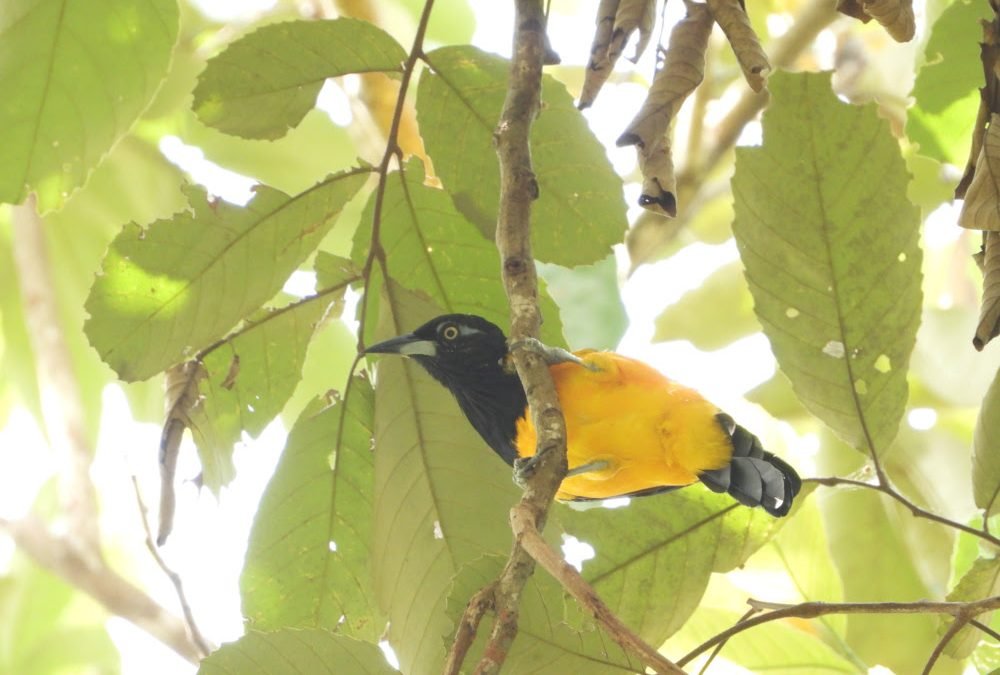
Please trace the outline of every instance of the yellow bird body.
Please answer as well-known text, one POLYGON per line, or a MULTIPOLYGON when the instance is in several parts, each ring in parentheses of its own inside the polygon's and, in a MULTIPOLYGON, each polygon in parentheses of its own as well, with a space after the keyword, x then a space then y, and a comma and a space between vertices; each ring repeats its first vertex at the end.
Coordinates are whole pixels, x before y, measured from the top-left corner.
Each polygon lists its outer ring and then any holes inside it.
MULTIPOLYGON (((595 371, 573 363, 562 363, 550 367, 567 425, 567 456, 570 469, 597 462, 605 462, 607 467, 566 477, 556 497, 562 500, 609 498, 669 486, 682 486, 697 482, 699 472, 725 467, 731 460, 732 444, 715 419, 720 410, 695 391, 674 382, 646 364, 612 352, 584 350, 574 353, 595 371)), ((529 416, 525 415, 517 421, 516 446, 520 458, 534 455, 537 434, 529 416)))

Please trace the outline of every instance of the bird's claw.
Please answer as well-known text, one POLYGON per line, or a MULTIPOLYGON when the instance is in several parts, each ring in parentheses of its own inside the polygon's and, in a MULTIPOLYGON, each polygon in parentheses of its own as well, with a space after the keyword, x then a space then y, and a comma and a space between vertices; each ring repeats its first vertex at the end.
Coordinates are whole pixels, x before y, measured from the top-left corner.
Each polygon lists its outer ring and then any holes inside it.
POLYGON ((534 474, 538 467, 540 459, 539 454, 524 458, 518 458, 514 460, 513 471, 513 480, 515 484, 523 490, 527 487, 527 482, 534 474))
POLYGON ((562 348, 548 346, 532 336, 512 342, 508 351, 512 352, 517 349, 523 349, 534 353, 541 357, 546 364, 550 366, 568 362, 577 364, 592 371, 598 371, 597 366, 586 362, 581 358, 562 348))

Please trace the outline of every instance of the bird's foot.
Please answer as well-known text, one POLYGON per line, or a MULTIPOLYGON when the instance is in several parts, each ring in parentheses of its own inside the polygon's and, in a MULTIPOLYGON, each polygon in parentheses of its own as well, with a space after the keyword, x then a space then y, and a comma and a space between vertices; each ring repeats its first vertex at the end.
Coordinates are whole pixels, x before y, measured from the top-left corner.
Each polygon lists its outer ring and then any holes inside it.
POLYGON ((545 362, 549 366, 556 365, 562 363, 574 363, 590 370, 595 371, 599 370, 596 365, 588 363, 579 357, 564 349, 557 347, 553 347, 546 345, 536 338, 530 337, 511 342, 510 349, 511 353, 516 349, 521 348, 539 355, 545 362))
POLYGON ((527 487, 528 480, 533 476, 539 465, 540 459, 540 455, 533 455, 529 457, 515 459, 513 466, 513 480, 516 485, 523 490, 527 487))

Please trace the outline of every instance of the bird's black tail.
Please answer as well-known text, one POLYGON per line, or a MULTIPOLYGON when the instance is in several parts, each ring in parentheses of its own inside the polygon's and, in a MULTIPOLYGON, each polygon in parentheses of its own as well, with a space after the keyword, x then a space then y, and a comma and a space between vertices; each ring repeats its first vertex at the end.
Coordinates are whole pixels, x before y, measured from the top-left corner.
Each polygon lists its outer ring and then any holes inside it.
POLYGON ((723 468, 702 472, 698 478, 713 491, 718 493, 727 492, 739 502, 748 506, 762 506, 772 516, 784 516, 789 512, 794 498, 801 488, 801 480, 795 470, 786 462, 763 449, 758 438, 739 425, 728 415, 721 413, 715 416, 723 430, 730 438, 733 447, 732 462, 723 468))

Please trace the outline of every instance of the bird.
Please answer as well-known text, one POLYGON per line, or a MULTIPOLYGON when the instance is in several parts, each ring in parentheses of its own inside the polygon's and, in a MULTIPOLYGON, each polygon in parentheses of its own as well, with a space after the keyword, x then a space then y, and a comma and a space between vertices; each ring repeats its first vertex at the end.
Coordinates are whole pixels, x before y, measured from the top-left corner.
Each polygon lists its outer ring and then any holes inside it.
MULTIPOLYGON (((529 339, 524 345, 540 354, 549 366, 566 423, 568 472, 555 497, 561 501, 587 501, 654 495, 700 482, 715 493, 727 493, 743 506, 760 506, 774 517, 786 516, 802 483, 793 466, 763 448, 758 438, 694 390, 675 382, 643 362, 613 352, 584 349, 573 353, 529 339)), ((511 360, 507 338, 499 327, 478 315, 445 313, 412 331, 367 347, 365 355, 401 355, 413 359, 452 394, 471 425, 493 451, 512 467, 534 459, 536 434, 528 412, 527 398, 511 360)))

